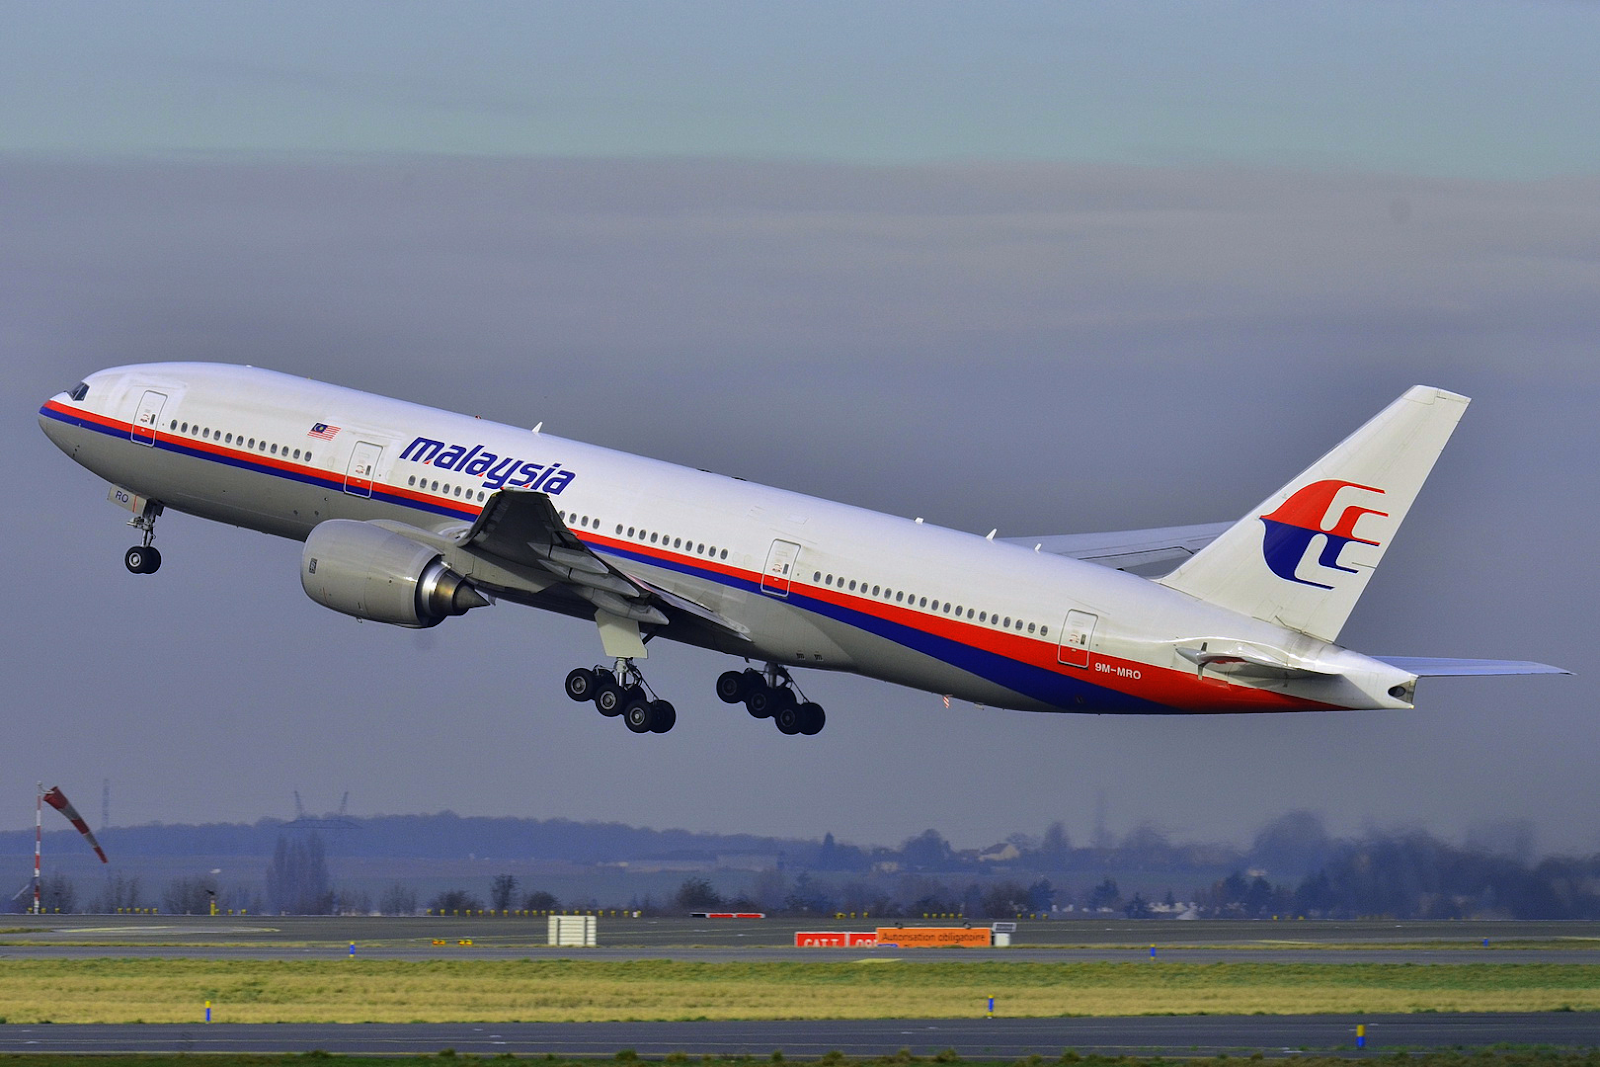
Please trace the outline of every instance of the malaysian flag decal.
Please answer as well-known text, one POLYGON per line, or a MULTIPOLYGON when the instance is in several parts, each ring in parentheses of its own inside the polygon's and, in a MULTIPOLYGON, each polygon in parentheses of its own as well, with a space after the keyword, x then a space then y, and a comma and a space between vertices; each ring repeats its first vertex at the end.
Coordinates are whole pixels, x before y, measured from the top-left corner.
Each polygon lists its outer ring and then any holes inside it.
POLYGON ((323 423, 315 423, 308 432, 308 436, 327 441, 331 441, 337 434, 341 428, 323 423))

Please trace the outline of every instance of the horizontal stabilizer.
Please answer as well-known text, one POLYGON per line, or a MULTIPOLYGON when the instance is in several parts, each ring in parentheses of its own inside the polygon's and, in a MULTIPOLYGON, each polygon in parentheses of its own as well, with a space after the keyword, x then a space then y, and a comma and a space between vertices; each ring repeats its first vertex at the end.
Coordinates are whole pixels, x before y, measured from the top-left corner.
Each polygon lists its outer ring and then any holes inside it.
POLYGON ((1152 566, 1162 564, 1171 566, 1188 559, 1230 528, 1232 523, 1225 522, 1172 527, 1098 533, 1086 533, 1004 538, 998 540, 1031 548, 1037 546, 1041 552, 1070 557, 1117 569, 1152 566))
POLYGON ((1554 674, 1572 674, 1569 670, 1537 662, 1450 658, 1374 656, 1371 658, 1420 677, 1455 677, 1554 674))

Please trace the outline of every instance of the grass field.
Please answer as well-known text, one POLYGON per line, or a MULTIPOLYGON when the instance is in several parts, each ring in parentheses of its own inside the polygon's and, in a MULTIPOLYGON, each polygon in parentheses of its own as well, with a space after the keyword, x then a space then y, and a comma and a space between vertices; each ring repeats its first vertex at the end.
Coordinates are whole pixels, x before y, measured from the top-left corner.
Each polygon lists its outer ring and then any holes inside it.
POLYGON ((952 962, 948 963, 702 963, 663 961, 285 961, 99 958, 90 960, 10 960, 0 970, 0 1018, 9 1023, 197 1022, 209 999, 217 1022, 464 1022, 939 1017, 983 1015, 988 997, 995 997, 997 1016, 1600 1010, 1600 966, 1575 964, 1385 964, 952 962))
MULTIPOLYGON (((1079 1055, 1070 1051, 1049 1059, 1037 1055, 1017 1060, 964 1060, 949 1051, 932 1057, 916 1057, 903 1050, 899 1054, 853 1060, 835 1052, 814 1060, 785 1060, 779 1051, 762 1057, 691 1057, 678 1052, 654 1062, 701 1067, 748 1067, 752 1064, 807 1063, 825 1067, 896 1067, 913 1064, 961 1064, 965 1067, 1179 1067, 1236 1067, 1264 1059, 1258 1054, 1247 1058, 1209 1057, 1170 1059, 1133 1056, 1079 1055)), ((1495 1049, 1472 1052, 1445 1050, 1362 1056, 1360 1062, 1378 1067, 1600 1067, 1600 1050, 1495 1049)), ((47 1054, 0 1056, 1 1067, 192 1067, 196 1059, 189 1055, 126 1055, 106 1056, 47 1054)), ((289 1055, 205 1054, 205 1067, 393 1067, 394 1057, 338 1056, 315 1052, 289 1055)), ((635 1064, 645 1062, 625 1049, 611 1058, 524 1057, 547 1067, 593 1067, 597 1063, 635 1064)), ((1350 1067, 1349 1057, 1294 1055, 1272 1059, 1285 1067, 1350 1067)), ((446 1065, 476 1058, 445 1049, 436 1056, 407 1058, 446 1065)), ((516 1057, 503 1055, 482 1058, 500 1063, 515 1061, 516 1057)))

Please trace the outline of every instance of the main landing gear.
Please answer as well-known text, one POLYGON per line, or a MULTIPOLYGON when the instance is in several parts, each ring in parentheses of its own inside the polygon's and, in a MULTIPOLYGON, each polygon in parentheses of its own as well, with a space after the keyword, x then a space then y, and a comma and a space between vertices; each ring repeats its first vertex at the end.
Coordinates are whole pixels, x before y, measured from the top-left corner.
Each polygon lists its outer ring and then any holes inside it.
POLYGON ((630 660, 619 658, 613 670, 602 667, 574 669, 566 676, 565 693, 575 701, 592 701, 601 715, 609 717, 621 717, 629 730, 637 734, 650 733, 664 734, 671 730, 676 721, 676 711, 670 702, 656 698, 630 660))
POLYGON ((155 521, 161 512, 161 505, 147 502, 144 507, 128 524, 142 531, 142 544, 130 548, 125 552, 124 563, 129 572, 139 574, 148 574, 156 572, 161 564, 161 553, 152 545, 155 521))
POLYGON ((800 734, 810 736, 820 733, 825 724, 825 713, 821 706, 805 700, 788 673, 781 665, 769 664, 765 673, 749 668, 742 671, 729 671, 719 676, 716 685, 717 696, 727 704, 744 703, 750 715, 756 718, 771 718, 781 733, 788 735, 800 734))

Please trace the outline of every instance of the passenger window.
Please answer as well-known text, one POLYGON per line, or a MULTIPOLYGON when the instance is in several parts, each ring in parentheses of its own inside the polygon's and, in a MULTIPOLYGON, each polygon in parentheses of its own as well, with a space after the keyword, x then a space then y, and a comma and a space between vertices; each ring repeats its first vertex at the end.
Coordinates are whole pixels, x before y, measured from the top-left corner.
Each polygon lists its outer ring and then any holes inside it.
POLYGON ((1029 623, 1027 627, 1027 631, 1031 634, 1035 632, 1035 624, 1029 623))
POLYGON ((178 430, 178 423, 176 420, 172 420, 170 424, 170 429, 174 431, 178 430))
POLYGON ((722 549, 720 554, 720 558, 724 560, 728 558, 728 550, 722 549))
POLYGON ((706 550, 706 546, 702 543, 697 545, 697 553, 704 555, 706 550))
POLYGON ((1048 626, 1041 625, 1040 630, 1040 636, 1048 636, 1048 626))
MULTIPOLYGON (((632 539, 635 535, 635 527, 627 527, 627 536, 632 539)), ((620 534, 621 528, 619 525, 618 530, 620 534)))
POLYGON ((987 614, 984 612, 980 612, 979 615, 978 621, 983 622, 987 622, 987 614))
POLYGON ((622 535, 624 528, 622 524, 618 524, 615 531, 618 536, 622 535))
POLYGON ((658 543, 658 533, 652 533, 650 536, 651 543, 658 543))
POLYGON ((276 443, 271 445, 270 452, 275 455, 278 453, 278 447, 276 443))
POLYGON ((834 580, 834 576, 830 573, 825 576, 824 580, 824 584, 828 586, 832 586, 834 580))
POLYGON ((673 538, 673 548, 682 548, 682 543, 681 538, 673 538))
POLYGON ((304 458, 307 463, 311 463, 313 456, 308 450, 305 454, 304 458))
POLYGON ((856 588, 856 580, 849 580, 848 587, 849 591, 854 591, 856 588))
POLYGON ((896 602, 904 602, 904 595, 903 591, 900 591, 895 594, 895 598, 896 602))
POLYGON ((925 608, 928 606, 928 602, 926 598, 921 598, 918 606, 921 608, 925 608))
POLYGON ((226 436, 226 443, 231 444, 233 443, 233 436, 230 431, 226 436))
MULTIPOLYGON (((293 457, 295 460, 299 460, 301 456, 301 449, 295 449, 293 453, 293 457)), ((414 482, 414 476, 413 478, 413 484, 414 482)))
POLYGON ((189 426, 185 421, 181 427, 181 433, 187 434, 189 430, 189 426))
POLYGON ((880 595, 880 587, 875 584, 872 588, 872 594, 875 598, 880 595))
POLYGON ((821 572, 815 572, 813 580, 815 582, 821 582, 821 572))

